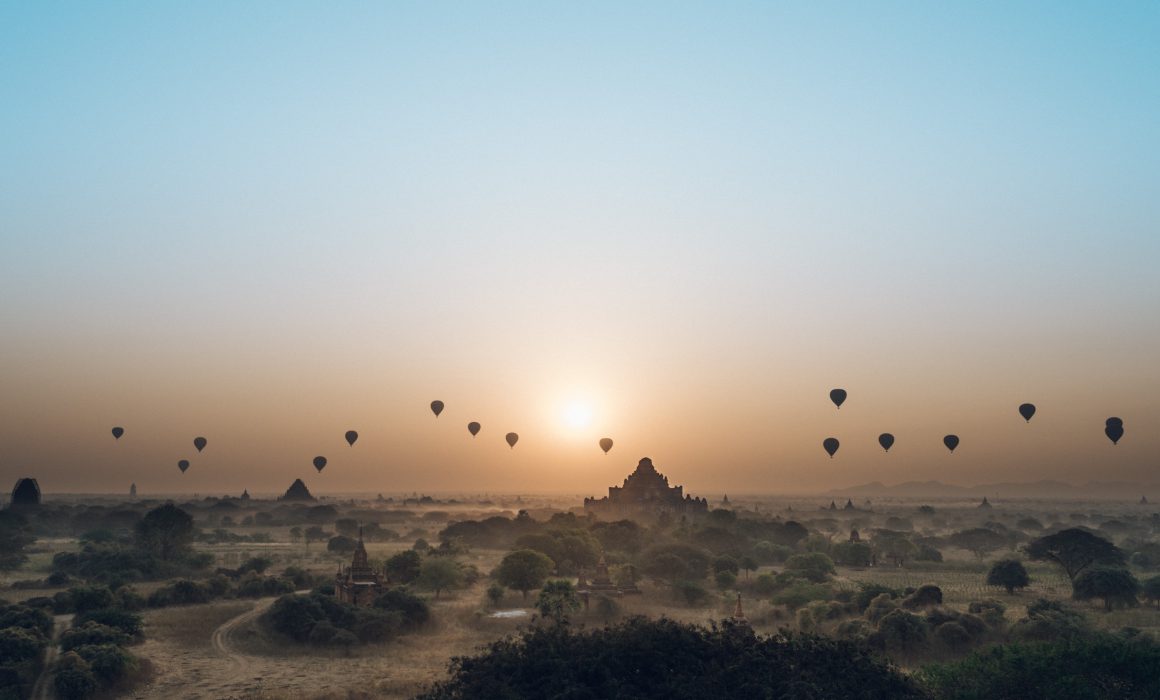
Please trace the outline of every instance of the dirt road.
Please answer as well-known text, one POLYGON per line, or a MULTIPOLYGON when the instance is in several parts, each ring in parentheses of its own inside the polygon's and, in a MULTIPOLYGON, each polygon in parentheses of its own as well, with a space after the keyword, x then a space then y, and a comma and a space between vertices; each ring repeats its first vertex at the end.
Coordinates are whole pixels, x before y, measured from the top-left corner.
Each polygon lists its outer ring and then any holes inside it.
POLYGON ((59 652, 58 644, 62 633, 71 626, 74 616, 68 614, 54 616, 54 622, 52 639, 45 653, 45 660, 44 667, 34 686, 30 697, 34 700, 49 700, 55 697, 51 680, 51 668, 58 656, 59 652))

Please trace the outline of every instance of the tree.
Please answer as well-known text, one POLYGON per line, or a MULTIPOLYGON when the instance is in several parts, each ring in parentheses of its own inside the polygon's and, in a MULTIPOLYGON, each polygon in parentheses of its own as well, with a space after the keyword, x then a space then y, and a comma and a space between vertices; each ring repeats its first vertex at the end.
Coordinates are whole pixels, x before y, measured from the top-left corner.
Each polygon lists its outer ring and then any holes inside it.
POLYGON ((876 533, 873 539, 873 550, 875 555, 892 561, 897 568, 905 565, 905 561, 917 553, 917 547, 908 539, 904 533, 888 530, 884 530, 876 533))
POLYGON ((556 625, 566 625, 569 620, 569 616, 580 609, 581 604, 577 596, 575 586, 568 580, 554 580, 546 582, 540 591, 536 604, 536 607, 543 618, 552 620, 556 625))
POLYGON ((165 561, 180 559, 190 552, 195 532, 192 516, 180 508, 170 503, 149 511, 136 526, 137 541, 140 548, 150 552, 165 561))
POLYGON ((753 557, 747 556, 743 556, 739 562, 740 568, 744 571, 746 580, 748 581, 749 573, 758 569, 758 563, 753 557))
POLYGON ((1026 546, 1026 551, 1031 561, 1049 561, 1060 565, 1073 583, 1080 574, 1096 564, 1113 567, 1124 565, 1124 553, 1111 542, 1086 530, 1078 528, 1071 528, 1034 540, 1026 546))
POLYGON ((869 543, 860 542, 841 542, 834 545, 831 550, 833 558, 836 563, 844 566, 859 567, 869 566, 872 560, 873 551, 869 543))
POLYGON ((878 624, 878 631, 883 637, 886 647, 908 653, 914 650, 927 641, 929 634, 929 625, 924 619, 911 613, 896 609, 883 616, 878 624))
POLYGON ((315 525, 306 528, 303 535, 307 548, 312 541, 321 541, 326 540, 330 537, 330 533, 326 532, 322 527, 315 525))
POLYGON ((440 598, 441 591, 462 586, 464 575, 459 563, 452 559, 445 557, 429 557, 422 561, 419 575, 415 581, 416 585, 426 590, 434 591, 436 599, 440 598))
POLYGON ((1073 581, 1073 598, 1077 600, 1103 599, 1105 608, 1109 612, 1117 607, 1133 607, 1138 605, 1137 595, 1140 591, 1140 585, 1133 575, 1126 569, 1098 567, 1086 571, 1073 581))
POLYGON ((1083 700, 1100 697, 1117 698, 1160 698, 1160 645, 1139 639, 1128 639, 1108 634, 1094 634, 1046 643, 996 645, 975 652, 963 660, 952 663, 927 665, 916 671, 917 678, 933 700, 972 700, 990 698, 1018 698, 1022 700, 1083 700))
POLYGON ((422 560, 418 552, 411 550, 404 550, 387 559, 384 566, 386 574, 391 583, 406 584, 413 582, 419 576, 422 560))
POLYGON ((796 554, 788 558, 785 563, 785 571, 816 583, 824 581, 835 571, 833 561, 826 554, 819 552, 796 554))
POLYGON ((341 535, 353 538, 359 533, 359 525, 358 521, 352 518, 341 518, 335 521, 335 530, 341 535))
POLYGON ((986 577, 986 584, 1005 588, 1008 594, 1013 594, 1016 589, 1022 589, 1028 586, 1030 581, 1027 571, 1020 561, 1012 559, 1005 559, 997 562, 992 566, 986 577))
POLYGON ((554 568, 554 564, 550 558, 543 554, 532 550, 525 549, 512 552, 505 556, 496 571, 496 577, 501 584, 511 589, 520 591, 526 601, 528 591, 540 587, 554 568))
POLYGON ((1143 581, 1141 589, 1143 597, 1154 605, 1160 605, 1160 576, 1154 576, 1143 581))
POLYGON ((982 559, 988 554, 1007 545, 1009 541, 997 532, 986 528, 972 528, 954 533, 948 537, 948 542, 954 546, 971 552, 978 558, 982 559))
POLYGON ((338 535, 329 539, 327 545, 327 551, 334 553, 351 553, 357 548, 357 541, 344 535, 338 535))
POLYGON ((492 642, 479 656, 452 659, 449 678, 418 697, 422 700, 464 700, 470 698, 634 698, 641 700, 684 698, 887 698, 909 700, 923 697, 913 681, 856 643, 810 636, 763 636, 730 622, 709 629, 665 619, 653 620, 637 617, 612 626, 576 631, 568 626, 540 626, 523 632, 520 636, 492 642))
POLYGON ((28 525, 26 519, 21 515, 10 510, 0 510, 0 570, 11 570, 19 567, 28 559, 23 550, 36 539, 28 533, 28 525))

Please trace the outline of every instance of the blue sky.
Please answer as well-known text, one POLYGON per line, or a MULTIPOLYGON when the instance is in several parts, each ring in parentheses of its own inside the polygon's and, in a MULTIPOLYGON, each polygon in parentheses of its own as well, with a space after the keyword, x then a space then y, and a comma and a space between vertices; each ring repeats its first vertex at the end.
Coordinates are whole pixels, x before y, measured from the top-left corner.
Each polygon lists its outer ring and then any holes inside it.
MULTIPOLYGON (((390 424, 436 391, 455 392, 534 434, 556 428, 547 408, 572 392, 600 405, 601 428, 694 474, 717 455, 691 426, 732 436, 723 480, 761 491, 771 463, 802 488, 859 479, 858 468, 819 476, 811 465, 828 425, 800 425, 770 438, 757 421, 726 421, 720 410, 748 388, 747 415, 783 418, 836 383, 862 384, 909 407, 929 392, 948 396, 947 421, 976 420, 1029 393, 1105 412, 1132 408, 1142 443, 1112 471, 1125 478, 1145 478, 1159 449, 1160 233, 1160 7, 1152 3, 492 3, 330 4, 255 3, 0 3, 0 321, 3 327, 0 474, 42 470, 73 489, 88 429, 184 395, 189 405, 161 424, 207 421, 223 395, 268 408, 270 438, 367 400, 365 416, 390 424), (46 451, 42 436, 65 429, 78 431, 66 445, 46 451)), ((1031 477, 1084 478, 1094 458, 1063 439, 1054 452, 1012 456, 1005 436, 959 481, 977 481, 1018 468, 1031 477)), ((530 455, 571 466, 557 483, 587 489, 590 475, 563 442, 546 441, 530 455)), ((411 486, 446 455, 414 446, 397 469, 411 486)), ((526 468, 485 459, 477 471, 500 483, 527 483, 526 468)), ((887 480, 931 476, 927 454, 892 463, 887 480)), ((600 472, 598 483, 636 463, 631 454, 600 472)), ((921 413, 896 406, 897 421, 922 426, 921 413)), ((262 461, 239 436, 237 460, 262 461)), ((123 473, 169 453, 160 444, 123 473)), ((364 472, 335 487, 373 487, 364 472)))

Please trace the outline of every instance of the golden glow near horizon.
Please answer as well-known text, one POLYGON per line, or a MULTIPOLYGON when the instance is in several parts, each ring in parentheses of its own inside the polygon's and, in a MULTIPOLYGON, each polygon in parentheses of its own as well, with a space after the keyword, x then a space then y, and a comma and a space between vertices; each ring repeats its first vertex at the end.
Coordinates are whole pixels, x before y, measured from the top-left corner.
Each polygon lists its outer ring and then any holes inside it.
POLYGON ((820 490, 873 481, 1159 481, 1160 445, 1160 131, 1155 4, 1075 8, 1044 23, 1041 9, 1018 3, 908 3, 885 13, 874 3, 633 4, 557 7, 372 3, 350 13, 315 4, 158 3, 155 12, 102 2, 81 13, 54 3, 7 3, 0 39, 5 66, 0 98, 0 489, 32 475, 46 492, 202 493, 280 493, 296 477, 318 492, 605 492, 645 457, 693 495, 820 490), (1124 418, 1125 438, 1114 448, 1102 433, 1108 416, 1124 418), (827 397, 834 386, 850 391, 839 412, 827 397), (1029 424, 1016 411, 1028 400, 1040 410, 1029 424), (828 435, 842 442, 833 460, 820 447, 828 435), (888 455, 876 443, 883 431, 898 438, 888 455), (963 440, 952 456, 941 443, 948 432, 963 440))

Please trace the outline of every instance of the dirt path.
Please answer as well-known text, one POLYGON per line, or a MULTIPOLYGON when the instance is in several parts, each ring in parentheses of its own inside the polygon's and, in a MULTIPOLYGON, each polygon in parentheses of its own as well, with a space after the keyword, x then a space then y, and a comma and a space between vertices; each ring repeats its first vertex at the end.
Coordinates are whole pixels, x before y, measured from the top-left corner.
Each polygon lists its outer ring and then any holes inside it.
POLYGON ((261 675, 254 676, 254 658, 237 651, 232 644, 232 634, 241 626, 255 619, 267 610, 277 597, 259 599, 251 609, 225 622, 215 629, 211 637, 211 643, 214 650, 229 665, 222 668, 221 676, 215 680, 227 686, 239 683, 246 683, 261 679, 261 675))
POLYGON ((52 690, 51 677, 51 668, 59 654, 59 643, 62 633, 71 626, 74 616, 69 614, 54 616, 54 622, 52 638, 46 650, 43 670, 35 683, 30 697, 34 700, 49 700, 56 696, 52 690))

